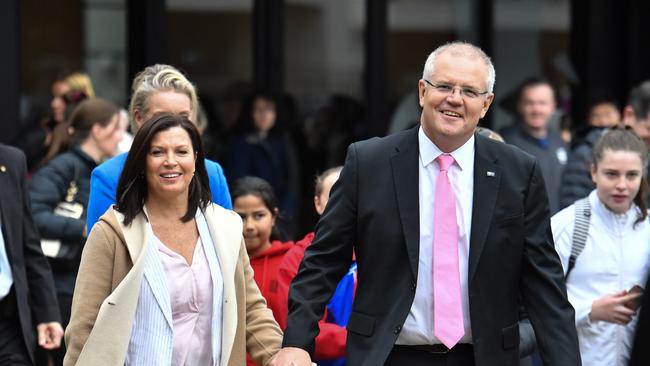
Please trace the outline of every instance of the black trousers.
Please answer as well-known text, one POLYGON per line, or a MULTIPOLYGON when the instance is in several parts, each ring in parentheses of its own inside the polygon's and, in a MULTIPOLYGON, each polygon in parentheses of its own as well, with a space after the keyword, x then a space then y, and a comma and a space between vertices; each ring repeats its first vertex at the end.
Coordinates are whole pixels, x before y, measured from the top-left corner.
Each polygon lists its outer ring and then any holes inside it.
POLYGON ((473 349, 472 345, 466 344, 459 344, 447 353, 443 354, 433 353, 407 346, 395 345, 385 363, 385 366, 469 366, 475 366, 473 349))
POLYGON ((33 365, 27 349, 25 345, 17 310, 17 304, 13 288, 5 298, 0 301, 0 366, 15 366, 33 365))

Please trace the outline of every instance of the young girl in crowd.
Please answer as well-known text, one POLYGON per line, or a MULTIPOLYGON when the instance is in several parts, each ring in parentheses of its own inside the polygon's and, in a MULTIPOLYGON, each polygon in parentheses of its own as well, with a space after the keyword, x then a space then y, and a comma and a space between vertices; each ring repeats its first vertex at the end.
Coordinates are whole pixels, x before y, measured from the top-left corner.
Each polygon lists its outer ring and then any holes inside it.
MULTIPOLYGON (((241 216, 243 223, 243 233, 246 249, 250 259, 250 264, 254 271, 254 278, 260 290, 276 320, 280 317, 281 309, 286 308, 286 298, 279 296, 277 270, 286 252, 294 246, 292 241, 284 243, 277 240, 277 230, 275 226, 279 213, 277 200, 270 184, 261 178, 247 176, 239 179, 234 182, 231 194, 233 202, 233 209, 241 216)), ((246 363, 250 366, 255 366, 254 362, 249 357, 246 363)))
MULTIPOLYGON (((326 309, 326 314, 319 324, 320 332, 316 339, 316 347, 315 358, 319 365, 345 365, 345 350, 347 334, 346 327, 352 305, 356 281, 356 265, 355 262, 339 284, 331 300, 326 309)), ((288 312, 288 295, 290 284, 297 273, 307 247, 313 242, 314 232, 310 232, 285 255, 279 267, 279 283, 284 307, 281 317, 276 319, 282 328, 286 327, 288 312)), ((322 215, 329 199, 331 188, 338 179, 343 167, 339 166, 327 170, 318 176, 315 181, 314 200, 315 209, 318 215, 322 215)))
POLYGON ((575 316, 583 364, 593 366, 627 366, 635 328, 637 309, 649 269, 650 249, 650 225, 648 221, 646 203, 647 184, 644 172, 647 160, 647 150, 642 140, 631 130, 618 128, 606 133, 594 147, 592 160, 591 175, 596 187, 587 198, 580 200, 553 216, 551 222, 556 249, 561 259, 565 272, 568 297, 575 310, 575 316), (586 240, 580 240, 581 227, 587 228, 586 240), (582 251, 577 250, 581 242, 585 244, 582 251), (579 215, 588 218, 582 220, 579 215))

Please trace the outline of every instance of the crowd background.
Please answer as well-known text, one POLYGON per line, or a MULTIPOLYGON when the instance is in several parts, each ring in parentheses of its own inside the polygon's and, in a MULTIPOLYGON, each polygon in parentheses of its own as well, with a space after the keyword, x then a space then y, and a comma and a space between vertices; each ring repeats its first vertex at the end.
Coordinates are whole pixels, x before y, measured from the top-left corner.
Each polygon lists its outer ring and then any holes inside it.
MULTIPOLYGON (((643 33, 636 24, 649 5, 639 0, 620 6, 601 4, 579 4, 575 1, 530 1, 518 4, 506 1, 278 1, 216 1, 211 5, 190 1, 93 1, 67 0, 46 4, 32 0, 4 2, 8 14, 17 14, 15 27, 1 35, 18 41, 15 69, 4 67, 2 74, 20 70, 11 79, 15 88, 3 91, 5 108, 0 141, 19 147, 26 155, 30 175, 33 179, 32 208, 41 234, 63 236, 66 241, 83 240, 87 234, 85 227, 68 228, 74 235, 49 232, 47 214, 38 208, 47 184, 57 186, 52 169, 71 156, 84 160, 83 141, 95 136, 87 132, 80 137, 74 111, 88 100, 103 98, 112 104, 108 119, 99 117, 85 123, 93 123, 120 131, 122 153, 128 150, 129 132, 124 114, 117 110, 129 106, 128 88, 135 73, 148 65, 164 61, 179 68, 197 88, 201 105, 195 121, 202 133, 208 158, 221 164, 230 185, 248 175, 268 180, 278 205, 269 209, 275 219, 273 242, 284 247, 281 254, 312 232, 320 212, 314 211, 315 176, 344 162, 346 147, 354 141, 404 130, 418 123, 420 113, 415 88, 425 55, 438 45, 459 38, 477 41, 492 57, 497 68, 496 104, 480 125, 501 132, 505 140, 538 157, 542 167, 553 215, 595 189, 589 173, 591 150, 606 129, 622 123, 631 127, 646 143, 650 143, 650 84, 642 82, 650 77, 650 56, 643 33), (624 28, 616 18, 628 19, 624 28)), ((87 196, 86 181, 95 164, 117 153, 119 148, 108 146, 84 163, 79 190, 87 196)), ((69 286, 57 289, 61 306, 72 293, 69 286)), ((55 268, 61 275, 70 274, 70 268, 55 268)), ((50 197, 49 203, 62 200, 58 197, 50 197)))
MULTIPOLYGON (((650 76, 644 65, 650 60, 635 20, 648 5, 638 0, 620 7, 609 4, 581 5, 571 1, 530 1, 516 4, 506 1, 371 1, 193 1, 63 0, 52 5, 30 0, 5 2, 7 16, 12 15, 13 26, 1 35, 18 49, 12 62, 1 68, 10 82, 1 92, 7 105, 0 120, 0 142, 20 145, 37 127, 49 106, 52 81, 76 69, 89 74, 100 96, 124 107, 128 103, 129 87, 135 73, 154 63, 170 63, 188 74, 202 97, 205 134, 210 158, 222 162, 236 136, 246 133, 239 127, 246 97, 253 92, 272 93, 276 99, 281 127, 292 140, 296 158, 290 176, 295 211, 286 210, 300 218, 296 234, 307 233, 317 218, 310 206, 310 183, 314 174, 343 162, 345 147, 353 141, 402 129, 417 122, 418 109, 412 81, 417 79, 428 44, 439 44, 454 39, 466 39, 482 47, 492 56, 497 66, 496 102, 482 125, 498 130, 512 123, 517 86, 530 75, 544 75, 557 90, 558 110, 570 115, 576 129, 585 124, 586 111, 592 92, 607 91, 619 106, 624 104, 631 86, 650 76)), ((559 112, 552 123, 559 123, 559 112)))

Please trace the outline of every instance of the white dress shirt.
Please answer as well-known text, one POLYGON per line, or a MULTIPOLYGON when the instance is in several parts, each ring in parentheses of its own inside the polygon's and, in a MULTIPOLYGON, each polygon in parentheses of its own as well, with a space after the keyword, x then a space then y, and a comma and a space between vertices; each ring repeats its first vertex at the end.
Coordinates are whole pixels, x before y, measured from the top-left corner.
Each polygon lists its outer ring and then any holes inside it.
MULTIPOLYGON (((1 228, 0 229, 0 300, 4 299, 4 298, 9 292, 13 283, 13 279, 11 267, 8 260, 8 254, 6 250, 6 245, 1 228)), ((0 216, 0 223, 2 222, 2 218, 0 216)))
MULTIPOLYGON (((589 196, 591 215, 588 236, 583 250, 577 259, 566 284, 568 298, 575 310, 575 318, 582 361, 584 365, 597 366, 627 366, 637 321, 637 315, 626 325, 622 325, 600 321, 590 321, 589 316, 594 301, 607 295, 619 293, 623 290, 628 290, 636 285, 645 286, 650 264, 650 224, 648 219, 634 226, 639 208, 634 204, 626 214, 616 214, 608 209, 600 200, 595 189, 589 196)), ((575 224, 575 204, 561 211, 552 217, 551 224, 556 249, 566 273, 572 245, 572 237, 575 224)))
MULTIPOLYGON (((434 310, 432 254, 433 250, 434 207, 436 183, 440 170, 439 164, 435 159, 443 153, 425 134, 421 127, 418 132, 419 152, 419 217, 420 221, 419 260, 417 279, 417 286, 413 303, 396 344, 407 345, 424 345, 441 343, 434 335, 434 310)), ((468 284, 468 271, 473 198, 473 191, 475 140, 473 135, 466 143, 451 153, 455 161, 448 171, 450 182, 456 198, 456 212, 458 228, 458 250, 462 307, 465 333, 458 343, 472 343, 472 338, 469 309, 468 284)))

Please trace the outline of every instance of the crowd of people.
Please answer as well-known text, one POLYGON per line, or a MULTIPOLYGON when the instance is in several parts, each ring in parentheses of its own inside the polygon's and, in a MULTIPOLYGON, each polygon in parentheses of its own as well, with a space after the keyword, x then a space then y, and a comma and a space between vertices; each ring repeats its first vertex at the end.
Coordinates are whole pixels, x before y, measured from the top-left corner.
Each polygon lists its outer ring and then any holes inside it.
POLYGON ((334 158, 320 157, 327 165, 312 181, 313 212, 320 218, 316 227, 300 237, 302 171, 308 162, 298 152, 301 142, 316 146, 318 142, 296 141, 285 125, 285 98, 258 91, 243 100, 237 124, 225 139, 206 135, 207 121, 192 81, 171 65, 146 66, 133 80, 128 111, 97 95, 88 76, 79 72, 64 75, 53 82, 51 109, 37 130, 25 136, 20 147, 0 146, 0 365, 242 365, 255 366, 370 365, 650 365, 644 346, 650 330, 643 294, 650 269, 650 222, 648 216, 648 149, 650 145, 650 80, 635 87, 622 110, 611 98, 593 99, 586 124, 568 134, 560 128, 553 86, 544 78, 531 78, 520 84, 516 123, 498 133, 478 126, 494 100, 495 71, 489 56, 469 43, 453 42, 436 48, 427 59, 417 89, 419 124, 383 137, 354 142, 344 151, 340 143, 323 147, 330 156, 346 156, 341 167, 334 158))

